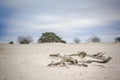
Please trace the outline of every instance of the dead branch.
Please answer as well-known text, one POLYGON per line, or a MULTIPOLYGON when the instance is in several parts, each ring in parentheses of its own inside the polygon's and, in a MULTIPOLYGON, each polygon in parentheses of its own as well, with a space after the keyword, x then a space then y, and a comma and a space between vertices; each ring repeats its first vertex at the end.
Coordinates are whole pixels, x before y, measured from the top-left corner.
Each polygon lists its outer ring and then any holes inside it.
POLYGON ((104 56, 105 52, 103 53, 104 52, 99 52, 99 53, 91 55, 86 55, 89 57, 100 60, 106 60, 106 57, 104 56))
POLYGON ((50 54, 49 56, 53 57, 57 57, 61 55, 59 54, 50 54))
POLYGON ((72 54, 69 56, 78 56, 82 58, 83 58, 87 55, 86 52, 82 51, 83 52, 79 52, 76 54, 72 54))
POLYGON ((49 64, 48 65, 48 66, 52 66, 63 65, 65 66, 66 61, 67 62, 71 64, 77 64, 79 62, 77 60, 72 58, 73 57, 65 56, 60 56, 58 57, 62 59, 62 60, 58 62, 54 62, 56 63, 52 62, 49 64))
POLYGON ((82 52, 78 52, 77 54, 66 55, 62 56, 59 54, 51 54, 48 56, 52 57, 56 57, 61 60, 57 62, 52 61, 50 64, 46 65, 49 66, 66 66, 67 62, 69 65, 74 65, 87 67, 88 65, 86 64, 95 62, 98 63, 105 63, 109 62, 112 58, 110 57, 106 58, 104 55, 105 53, 106 52, 102 53, 104 52, 100 52, 92 55, 85 54, 87 53, 83 51, 82 52), (90 60, 84 61, 80 61, 72 57, 73 56, 77 56, 81 58, 88 57, 90 57, 94 59, 98 59, 96 60, 90 60))
POLYGON ((90 63, 94 62, 99 63, 107 63, 108 62, 113 58, 109 57, 105 59, 100 61, 98 60, 90 60, 84 62, 86 63, 90 63))

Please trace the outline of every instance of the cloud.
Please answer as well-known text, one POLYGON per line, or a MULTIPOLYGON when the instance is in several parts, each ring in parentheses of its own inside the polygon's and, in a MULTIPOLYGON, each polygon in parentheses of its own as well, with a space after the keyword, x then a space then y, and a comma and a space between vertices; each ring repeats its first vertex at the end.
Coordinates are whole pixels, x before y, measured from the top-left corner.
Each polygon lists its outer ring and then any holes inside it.
POLYGON ((16 11, 17 14, 21 13, 26 14, 26 13, 29 14, 49 14, 53 15, 58 14, 56 15, 60 14, 58 15, 64 14, 62 15, 74 14, 79 15, 81 17, 94 17, 105 18, 109 18, 110 16, 114 18, 115 18, 115 16, 120 19, 119 14, 120 13, 119 9, 120 5, 119 6, 120 2, 119 0, 103 0, 105 1, 97 0, 83 0, 85 1, 81 0, 51 0, 53 1, 47 0, 19 0, 21 1, 17 0, 5 0, 7 1, 3 1, 3 3, 1 3, 8 7, 16 11))
POLYGON ((28 20, 30 19, 26 20, 28 19, 23 20, 25 19, 20 20, 22 19, 11 19, 7 21, 7 25, 10 26, 6 29, 6 33, 8 33, 8 35, 15 35, 26 34, 33 33, 35 34, 37 32, 49 31, 53 32, 57 32, 59 34, 68 36, 71 35, 75 35, 73 34, 81 32, 84 29, 96 27, 99 27, 100 25, 103 26, 101 25, 105 25, 107 24, 103 22, 95 19, 86 19, 74 18, 72 19, 64 17, 60 18, 62 17, 47 17, 49 16, 45 17, 41 16, 40 18, 39 16, 39 20, 37 16, 37 19, 28 20), (40 23, 37 21, 41 21, 40 23), (98 24, 99 26, 97 26, 98 24), (53 21, 50 21, 51 20, 53 21))
POLYGON ((120 2, 119 0, 103 0, 105 1, 97 0, 83 0, 85 1, 81 0, 51 0, 53 1, 47 0, 19 0, 21 1, 17 0, 4 0, 6 1, 2 1, 2 4, 7 7, 10 7, 8 8, 14 11, 13 17, 15 14, 17 17, 22 16, 27 17, 25 16, 34 17, 36 15, 42 15, 44 16, 42 17, 47 17, 43 15, 47 15, 48 15, 49 18, 49 15, 63 16, 69 16, 73 17, 74 14, 76 17, 83 18, 95 18, 99 19, 97 18, 104 20, 102 19, 109 20, 120 20, 120 15, 119 17, 120 11, 119 9, 120 5, 119 6, 120 2))
MULTIPOLYGON (((15 37, 13 38, 14 40, 16 36, 23 34, 27 35, 31 35, 37 37, 43 32, 49 31, 54 32, 61 36, 65 39, 69 41, 73 41, 72 40, 75 36, 78 37, 82 38, 82 40, 84 40, 94 34, 102 36, 105 34, 104 31, 109 32, 107 33, 112 32, 111 34, 115 35, 117 30, 119 32, 120 30, 113 28, 110 27, 116 26, 117 23, 114 24, 114 22, 118 21, 119 23, 120 19, 120 15, 119 17, 120 11, 119 9, 120 5, 120 1, 118 0, 103 0, 105 1, 97 0, 51 0, 19 0, 3 0, 2 2, 1 0, 2 8, 4 9, 4 7, 7 9, 4 13, 4 10, 3 10, 3 14, 6 13, 6 11, 10 11, 11 14, 3 16, 3 17, 0 21, 4 22, 5 25, 6 23, 6 28, 4 31, 7 35, 8 36, 15 37)), ((109 36, 112 36, 110 35, 106 34, 109 36)), ((118 27, 119 26, 115 27, 118 28, 118 27)))

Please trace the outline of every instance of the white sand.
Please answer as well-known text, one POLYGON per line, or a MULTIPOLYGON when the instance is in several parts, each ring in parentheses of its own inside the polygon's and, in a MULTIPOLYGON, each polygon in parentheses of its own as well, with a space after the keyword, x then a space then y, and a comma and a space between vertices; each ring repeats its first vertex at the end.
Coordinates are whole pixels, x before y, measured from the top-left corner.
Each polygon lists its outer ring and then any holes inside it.
POLYGON ((71 44, 53 43, 49 43, 51 44, 45 43, 47 44, 34 44, 24 45, 16 44, 12 45, 6 44, 0 44, 0 80, 120 80, 120 44, 118 43, 95 43, 77 44, 71 44), (112 58, 113 59, 109 62, 105 64, 101 64, 95 63, 89 64, 88 67, 84 67, 74 66, 75 65, 67 66, 70 68, 62 67, 47 67, 46 65, 50 63, 52 59, 49 56, 49 54, 54 54, 59 53, 62 55, 67 54, 71 54, 76 53, 79 51, 84 51, 88 54, 94 54, 98 52, 106 52, 105 56, 111 56, 112 58), (102 66, 97 66, 100 65, 102 66))

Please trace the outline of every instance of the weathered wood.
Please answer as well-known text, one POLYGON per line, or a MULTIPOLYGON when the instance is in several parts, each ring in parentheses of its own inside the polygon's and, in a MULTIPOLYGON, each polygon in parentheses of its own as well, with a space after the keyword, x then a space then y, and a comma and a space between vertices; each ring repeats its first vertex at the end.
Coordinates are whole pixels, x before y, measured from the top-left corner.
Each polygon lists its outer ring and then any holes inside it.
POLYGON ((48 56, 52 57, 56 57, 61 60, 57 62, 53 62, 53 61, 49 64, 46 66, 66 66, 67 63, 71 64, 69 65, 74 65, 87 67, 88 65, 86 64, 95 62, 98 63, 107 63, 108 62, 113 58, 109 57, 107 58, 103 55, 106 53, 100 52, 96 54, 90 55, 86 54, 86 52, 82 51, 83 52, 79 52, 76 54, 66 55, 62 56, 59 54, 51 54, 48 56), (90 57, 94 59, 98 59, 96 60, 89 60, 80 62, 79 60, 73 58, 72 56, 77 56, 81 58, 88 57, 90 57))
POLYGON ((48 56, 55 57, 59 57, 61 55, 59 54, 51 54, 48 56))
POLYGON ((69 56, 78 56, 82 58, 83 58, 87 55, 86 52, 82 51, 83 52, 79 52, 76 54, 72 54, 69 56))
POLYGON ((99 53, 91 55, 86 55, 89 57, 100 60, 105 60, 107 58, 104 56, 105 52, 104 53, 102 52, 99 53))
POLYGON ((61 65, 65 66, 65 63, 62 61, 58 62, 54 62, 56 63, 52 62, 46 66, 55 66, 63 64, 61 65))
POLYGON ((83 63, 81 64, 77 64, 75 65, 82 67, 80 66, 87 67, 88 67, 88 65, 83 63))
POLYGON ((100 61, 98 60, 90 60, 84 62, 86 63, 94 63, 92 62, 100 63, 107 63, 108 62, 113 58, 109 57, 105 59, 100 61))
POLYGON ((50 66, 54 66, 61 65, 61 64, 65 66, 66 61, 67 62, 71 64, 77 64, 79 62, 77 60, 70 57, 62 56, 63 57, 60 56, 61 59, 62 57, 62 60, 58 62, 54 62, 56 63, 52 62, 49 64, 47 65, 50 66))

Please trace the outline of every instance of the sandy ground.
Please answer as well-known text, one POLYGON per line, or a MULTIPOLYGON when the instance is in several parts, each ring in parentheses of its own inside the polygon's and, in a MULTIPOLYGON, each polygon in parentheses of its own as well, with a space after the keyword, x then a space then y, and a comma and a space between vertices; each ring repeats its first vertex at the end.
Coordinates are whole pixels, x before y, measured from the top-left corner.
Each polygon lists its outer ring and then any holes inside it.
POLYGON ((118 43, 93 43, 75 44, 71 44, 53 43, 49 43, 51 44, 45 43, 47 44, 34 44, 24 45, 16 44, 12 45, 6 44, 0 44, 0 80, 120 80, 120 44, 118 43), (98 52, 106 52, 105 56, 111 56, 112 58, 113 59, 109 62, 105 64, 101 64, 95 63, 89 64, 88 67, 81 67, 73 65, 66 67, 47 67, 46 65, 50 63, 52 59, 49 56, 49 54, 55 54, 59 53, 62 55, 67 54, 71 54, 79 52, 80 51, 84 51, 88 54, 94 54, 98 52))

